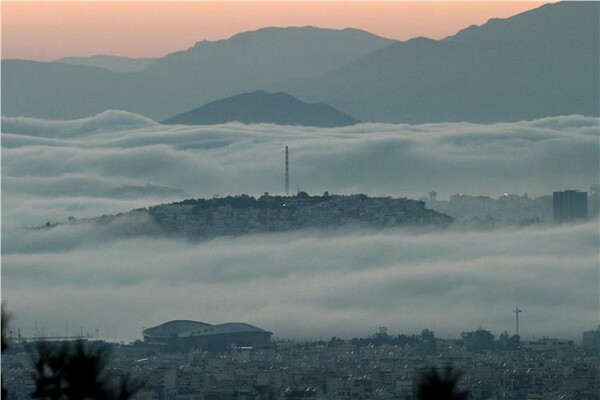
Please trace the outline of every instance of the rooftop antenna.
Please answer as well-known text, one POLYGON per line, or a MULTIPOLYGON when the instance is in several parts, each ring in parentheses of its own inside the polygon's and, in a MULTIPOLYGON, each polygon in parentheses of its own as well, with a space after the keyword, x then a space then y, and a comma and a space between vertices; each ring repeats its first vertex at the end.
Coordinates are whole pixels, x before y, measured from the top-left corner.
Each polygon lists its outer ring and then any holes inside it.
POLYGON ((285 149, 285 195, 288 196, 289 194, 289 162, 288 147, 286 144, 285 149))
POLYGON ((516 335, 519 336, 519 313, 523 312, 521 311, 523 310, 519 309, 518 304, 513 312, 515 313, 516 317, 516 335))

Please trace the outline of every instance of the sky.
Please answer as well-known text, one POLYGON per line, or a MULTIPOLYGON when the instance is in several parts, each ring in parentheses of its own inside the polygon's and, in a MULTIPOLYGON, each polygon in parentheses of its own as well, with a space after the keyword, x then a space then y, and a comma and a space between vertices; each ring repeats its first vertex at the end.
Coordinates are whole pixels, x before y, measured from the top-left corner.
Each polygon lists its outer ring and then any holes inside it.
POLYGON ((69 56, 86 56, 105 54, 133 57, 157 57, 193 46, 196 41, 225 39, 237 33, 269 26, 314 26, 339 29, 350 27, 366 30, 378 35, 399 40, 405 40, 419 36, 440 39, 473 24, 481 25, 491 18, 505 18, 539 6, 542 2, 296 2, 40 2, 10 2, 2 1, 2 58, 48 61, 69 56))
POLYGON ((116 194, 115 188, 151 184, 179 188, 193 198, 232 194, 283 193, 284 144, 290 146, 290 182, 313 195, 328 192, 417 197, 435 188, 443 199, 454 193, 501 195, 498 190, 540 195, 565 187, 585 188, 599 179, 598 117, 565 116, 491 125, 452 123, 418 125, 367 124, 331 129, 269 125, 163 126, 143 117, 120 111, 110 111, 91 117, 67 122, 3 116, 2 165, 2 294, 24 335, 33 335, 34 320, 48 334, 64 334, 66 325, 96 332, 110 340, 140 340, 142 329, 174 319, 189 319, 215 323, 234 321, 250 323, 274 332, 277 338, 330 338, 372 334, 380 326, 387 326, 392 334, 418 333, 424 328, 433 329, 438 337, 458 338, 462 331, 484 327, 498 335, 505 330, 513 333, 515 304, 525 310, 521 316, 521 333, 528 339, 544 336, 579 339, 582 332, 597 326, 599 271, 598 266, 599 220, 573 226, 542 225, 529 228, 503 228, 481 232, 458 227, 439 231, 409 231, 402 229, 305 231, 220 238, 199 243, 170 237, 129 236, 125 233, 150 222, 137 216, 98 226, 82 223, 45 230, 23 229, 69 218, 83 219, 178 200, 183 196, 124 198, 116 194))

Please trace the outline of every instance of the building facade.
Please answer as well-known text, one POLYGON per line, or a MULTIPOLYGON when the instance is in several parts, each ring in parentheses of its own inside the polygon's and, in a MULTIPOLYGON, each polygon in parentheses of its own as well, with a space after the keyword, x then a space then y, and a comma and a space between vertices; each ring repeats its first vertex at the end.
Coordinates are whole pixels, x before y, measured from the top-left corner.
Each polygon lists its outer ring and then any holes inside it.
POLYGON ((553 214, 555 223, 569 222, 588 219, 588 205, 587 192, 581 192, 577 190, 566 190, 564 191, 553 192, 553 214))
POLYGON ((262 345, 270 343, 272 333, 251 325, 243 323, 228 323, 213 325, 201 322, 185 320, 175 320, 150 328, 143 330, 144 343, 166 345, 178 348, 191 348, 200 347, 209 350, 221 350, 231 346, 253 346, 262 345))

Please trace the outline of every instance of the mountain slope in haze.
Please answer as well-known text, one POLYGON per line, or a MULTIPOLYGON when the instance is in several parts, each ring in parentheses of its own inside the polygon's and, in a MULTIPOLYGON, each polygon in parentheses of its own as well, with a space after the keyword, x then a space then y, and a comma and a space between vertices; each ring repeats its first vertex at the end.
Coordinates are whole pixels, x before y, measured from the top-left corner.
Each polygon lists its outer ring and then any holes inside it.
POLYGON ((52 119, 75 119, 98 114, 106 110, 113 109, 127 110, 126 105, 144 93, 135 93, 131 92, 126 75, 101 68, 57 63, 50 63, 22 60, 2 60, 1 89, 2 116, 19 116, 52 119))
POLYGON ((321 75, 358 59, 374 50, 388 45, 394 41, 354 29, 337 30, 304 27, 300 28, 268 28, 238 34, 226 40, 200 42, 190 49, 164 56, 139 72, 119 73, 96 67, 15 60, 2 60, 2 114, 10 116, 28 116, 59 119, 84 117, 110 109, 120 109, 160 120, 216 99, 260 89, 277 90, 321 75))
POLYGON ((225 123, 235 121, 249 124, 256 123, 271 123, 281 125, 297 125, 323 127, 337 127, 358 124, 360 121, 325 104, 307 104, 288 94, 282 92, 271 94, 264 91, 255 91, 255 92, 243 94, 215 101, 190 111, 171 118, 162 123, 167 124, 208 125, 225 123))
POLYGON ((365 121, 420 123, 449 121, 492 122, 539 118, 547 116, 578 114, 598 117, 600 110, 599 92, 600 60, 600 4, 596 2, 561 2, 544 6, 507 19, 493 19, 481 26, 473 26, 440 41, 421 38, 391 45, 373 52, 357 61, 309 82, 286 90, 305 101, 322 101, 365 121))
POLYGON ((246 82, 250 76, 255 84, 279 84, 285 82, 314 78, 358 59, 374 50, 396 42, 356 29, 333 30, 306 26, 308 27, 266 28, 237 34, 225 40, 197 42, 192 48, 167 55, 154 63, 145 71, 146 75, 157 77, 167 72, 178 77, 201 76, 207 75, 215 77, 222 75, 239 82, 246 82))
POLYGON ((59 63, 77 65, 96 67, 102 68, 116 72, 137 72, 143 70, 155 61, 157 59, 151 58, 134 58, 106 55, 96 55, 88 57, 67 57, 56 60, 55 62, 59 63))

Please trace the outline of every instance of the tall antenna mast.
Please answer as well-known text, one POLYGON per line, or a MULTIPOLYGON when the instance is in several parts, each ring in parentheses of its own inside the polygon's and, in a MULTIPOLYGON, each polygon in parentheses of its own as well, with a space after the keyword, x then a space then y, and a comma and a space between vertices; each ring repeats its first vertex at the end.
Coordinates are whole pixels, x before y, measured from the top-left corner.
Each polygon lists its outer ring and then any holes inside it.
POLYGON ((288 196, 289 194, 289 162, 288 147, 286 144, 285 149, 285 195, 288 196))
POLYGON ((513 312, 515 313, 516 317, 516 335, 519 336, 519 313, 523 312, 522 311, 522 310, 518 308, 518 304, 513 312))

